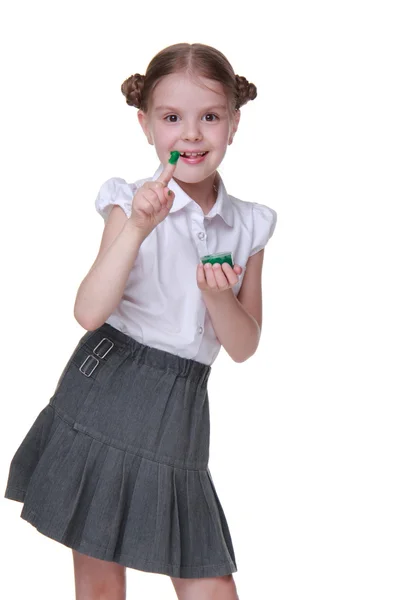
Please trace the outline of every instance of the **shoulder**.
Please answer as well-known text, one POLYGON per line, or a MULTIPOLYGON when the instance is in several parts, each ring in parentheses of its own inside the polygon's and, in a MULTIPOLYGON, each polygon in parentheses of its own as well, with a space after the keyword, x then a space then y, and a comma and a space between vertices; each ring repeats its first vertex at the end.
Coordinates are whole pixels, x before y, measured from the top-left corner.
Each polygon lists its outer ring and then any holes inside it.
POLYGON ((248 257, 253 255, 263 249, 273 234, 277 223, 277 211, 266 205, 257 202, 240 199, 232 195, 227 194, 231 204, 234 216, 234 222, 241 228, 247 232, 247 237, 249 242, 248 257))
POLYGON ((132 200, 134 195, 138 188, 142 186, 147 181, 151 180, 151 178, 146 178, 138 180, 133 183, 129 183, 124 179, 120 177, 111 177, 101 184, 95 200, 95 207, 97 212, 106 220, 110 213, 113 206, 118 205, 123 209, 127 217, 130 217, 131 213, 132 200))
POLYGON ((238 213, 244 218, 251 220, 255 218, 259 218, 271 222, 276 222, 277 216, 277 212, 272 208, 266 205, 252 201, 240 199, 232 195, 228 194, 228 197, 234 210, 238 213))
POLYGON ((268 226, 269 233, 269 237, 271 237, 275 228, 277 220, 277 211, 269 206, 253 201, 244 200, 228 194, 229 199, 235 215, 238 218, 251 229, 262 229, 268 226))

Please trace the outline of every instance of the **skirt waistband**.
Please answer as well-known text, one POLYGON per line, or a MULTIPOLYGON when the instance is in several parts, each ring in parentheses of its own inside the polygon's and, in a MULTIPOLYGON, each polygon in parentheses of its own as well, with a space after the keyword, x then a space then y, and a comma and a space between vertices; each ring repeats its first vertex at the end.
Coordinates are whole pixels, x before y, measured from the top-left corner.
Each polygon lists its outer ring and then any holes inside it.
POLYGON ((209 377, 211 370, 211 366, 194 360, 176 355, 167 351, 145 345, 117 329, 108 323, 105 323, 93 331, 87 331, 81 339, 82 343, 88 344, 96 350, 95 354, 101 358, 106 357, 107 353, 113 348, 120 352, 125 352, 129 350, 136 361, 163 370, 172 370, 178 375, 196 380, 200 382, 206 383, 209 377))

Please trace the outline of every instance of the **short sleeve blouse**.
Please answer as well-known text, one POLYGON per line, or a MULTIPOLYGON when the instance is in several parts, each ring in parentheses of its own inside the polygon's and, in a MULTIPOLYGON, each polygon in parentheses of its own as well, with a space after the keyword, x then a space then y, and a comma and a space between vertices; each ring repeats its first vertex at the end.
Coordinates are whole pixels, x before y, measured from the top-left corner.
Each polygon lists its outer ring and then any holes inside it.
MULTIPOLYGON (((228 194, 221 178, 216 202, 208 214, 204 214, 200 206, 184 192, 175 180, 171 179, 168 186, 175 194, 174 203, 169 214, 142 242, 120 302, 106 322, 143 344, 211 365, 219 352, 221 345, 217 337, 196 279, 196 268, 202 256, 219 252, 232 252, 234 262, 244 269, 232 291, 237 296, 240 291, 249 257, 263 249, 275 230, 277 214, 272 208, 255 202, 245 201, 228 194)), ((113 206, 119 205, 130 218, 134 194, 145 182, 157 179, 163 168, 161 164, 154 176, 129 183, 120 177, 113 177, 102 183, 95 202, 96 209, 106 222, 113 206)))
POLYGON ((129 184, 124 179, 117 177, 112 177, 104 182, 101 186, 95 201, 95 207, 97 211, 103 218, 106 221, 114 205, 120 206, 124 211, 127 217, 131 216, 133 196, 137 189, 134 183, 129 184))
POLYGON ((272 237, 277 221, 277 212, 273 209, 253 201, 252 206, 253 232, 252 245, 249 256, 253 255, 265 247, 268 241, 272 237))

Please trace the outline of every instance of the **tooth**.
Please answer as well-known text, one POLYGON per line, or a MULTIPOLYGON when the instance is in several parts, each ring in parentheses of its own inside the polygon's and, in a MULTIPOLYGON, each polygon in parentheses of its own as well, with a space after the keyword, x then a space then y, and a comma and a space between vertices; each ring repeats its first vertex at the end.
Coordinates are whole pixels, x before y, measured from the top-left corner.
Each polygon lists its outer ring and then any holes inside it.
POLYGON ((189 157, 195 157, 202 156, 206 153, 204 152, 194 152, 190 153, 186 152, 180 152, 181 157, 182 156, 189 157))

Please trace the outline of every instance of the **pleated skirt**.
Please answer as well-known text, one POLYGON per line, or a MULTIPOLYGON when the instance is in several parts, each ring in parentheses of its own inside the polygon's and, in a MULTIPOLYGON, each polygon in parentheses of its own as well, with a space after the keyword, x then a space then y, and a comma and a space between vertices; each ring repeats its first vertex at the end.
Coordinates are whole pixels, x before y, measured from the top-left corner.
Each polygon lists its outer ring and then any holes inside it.
POLYGON ((227 522, 208 468, 210 427, 207 383, 212 367, 140 343, 105 322, 101 327, 83 335, 64 368, 51 400, 40 412, 11 460, 5 497, 23 503, 21 517, 43 534, 84 554, 144 571, 184 578, 223 576, 237 571, 233 546, 227 522))

